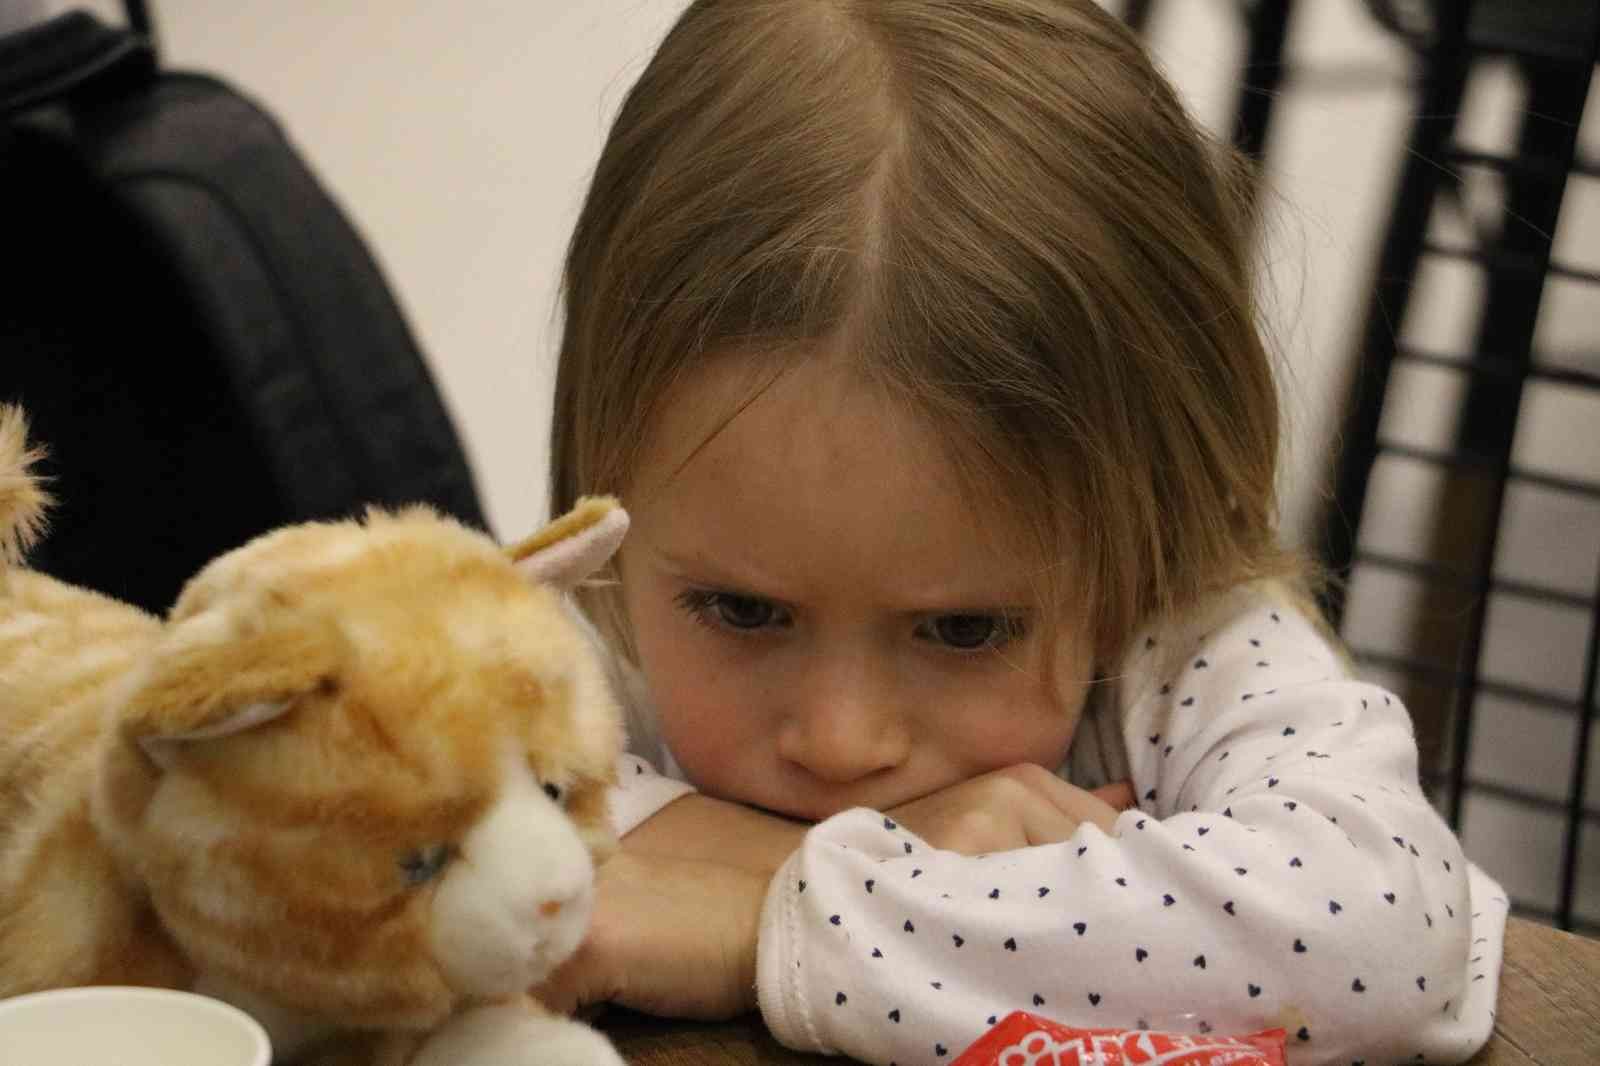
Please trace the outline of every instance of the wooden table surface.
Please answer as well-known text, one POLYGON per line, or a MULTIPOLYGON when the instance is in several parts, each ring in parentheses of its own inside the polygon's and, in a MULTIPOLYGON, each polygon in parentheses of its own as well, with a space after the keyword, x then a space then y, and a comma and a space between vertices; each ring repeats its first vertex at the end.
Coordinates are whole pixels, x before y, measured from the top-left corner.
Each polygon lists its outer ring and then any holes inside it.
MULTIPOLYGON (((1469 1066, 1600 1066, 1600 941, 1582 938, 1514 918, 1509 921, 1494 1036, 1469 1066)), ((839 1066, 848 1060, 796 1054, 774 1043, 756 1015, 731 1022, 711 1024, 668 1022, 620 1011, 605 1017, 600 1023, 632 1066, 821 1066, 824 1062, 839 1066)))

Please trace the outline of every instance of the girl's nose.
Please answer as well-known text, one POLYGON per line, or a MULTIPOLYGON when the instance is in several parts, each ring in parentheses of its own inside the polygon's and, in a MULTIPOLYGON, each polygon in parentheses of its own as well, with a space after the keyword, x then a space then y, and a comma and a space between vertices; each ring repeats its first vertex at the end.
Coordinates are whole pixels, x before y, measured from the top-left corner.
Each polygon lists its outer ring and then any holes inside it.
POLYGON ((828 665, 809 672, 808 683, 795 696, 780 727, 777 746, 780 757, 803 768, 825 782, 842 785, 900 765, 909 753, 910 739, 907 724, 883 686, 874 684, 861 663, 828 665))

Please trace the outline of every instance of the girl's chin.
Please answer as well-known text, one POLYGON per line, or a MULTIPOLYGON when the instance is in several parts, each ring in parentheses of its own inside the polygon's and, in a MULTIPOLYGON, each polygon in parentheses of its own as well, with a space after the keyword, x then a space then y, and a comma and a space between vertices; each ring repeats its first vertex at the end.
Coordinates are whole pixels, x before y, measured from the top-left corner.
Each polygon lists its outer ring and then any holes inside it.
POLYGON ((739 794, 731 789, 720 789, 699 784, 689 779, 702 794, 712 798, 742 805, 781 818, 809 824, 820 822, 834 815, 853 808, 874 805, 868 802, 860 802, 851 797, 826 798, 739 794))
POLYGON ((879 791, 875 794, 846 794, 835 797, 765 797, 753 799, 743 799, 727 796, 718 797, 751 806, 770 814, 807 823, 816 823, 848 810, 862 807, 885 812, 919 797, 923 793, 907 792, 903 794, 879 791))
POLYGON ((936 777, 930 781, 926 775, 898 774, 833 786, 814 780, 785 780, 785 771, 779 769, 767 776, 741 780, 715 773, 697 774, 694 767, 679 764, 684 776, 702 795, 752 808, 780 817, 805 823, 818 823, 847 810, 862 808, 885 812, 936 792, 962 779, 936 777))
POLYGON ((751 804, 758 809, 777 816, 807 823, 817 823, 860 804, 838 802, 826 803, 801 803, 786 802, 770 804, 751 804))

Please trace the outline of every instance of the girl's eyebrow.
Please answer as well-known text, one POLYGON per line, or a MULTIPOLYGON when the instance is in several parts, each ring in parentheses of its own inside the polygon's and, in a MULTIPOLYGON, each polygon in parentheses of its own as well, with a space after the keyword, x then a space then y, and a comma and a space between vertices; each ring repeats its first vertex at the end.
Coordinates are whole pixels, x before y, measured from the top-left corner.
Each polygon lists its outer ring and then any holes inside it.
MULTIPOLYGON (((787 604, 803 601, 804 597, 784 593, 781 582, 758 575, 751 577, 737 577, 710 558, 681 556, 652 546, 647 550, 663 568, 680 580, 702 583, 715 590, 787 604)), ((972 595, 942 594, 902 598, 888 607, 893 613, 919 616, 963 614, 1021 616, 1032 614, 1036 606, 1029 598, 1021 596, 995 598, 991 592, 972 595)))
POLYGON ((702 556, 684 556, 649 545, 646 550, 659 566, 679 579, 703 582, 729 592, 748 592, 761 598, 779 600, 786 599, 783 595, 763 590, 781 589, 783 583, 761 574, 735 576, 734 572, 714 558, 702 556))

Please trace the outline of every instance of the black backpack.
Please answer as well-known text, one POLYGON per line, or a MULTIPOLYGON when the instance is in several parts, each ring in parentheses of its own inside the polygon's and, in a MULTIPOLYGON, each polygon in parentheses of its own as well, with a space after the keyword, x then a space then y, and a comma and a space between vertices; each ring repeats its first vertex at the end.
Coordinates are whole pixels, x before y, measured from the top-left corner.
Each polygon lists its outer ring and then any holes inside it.
POLYGON ((47 537, 31 557, 36 568, 160 612, 169 606, 183 581, 214 556, 279 523, 357 514, 366 506, 425 502, 482 529, 486 523, 467 460, 416 344, 366 246, 267 114, 218 79, 160 70, 148 35, 73 12, 0 39, 0 402, 20 402, 49 455, 41 467, 57 500, 47 537))

